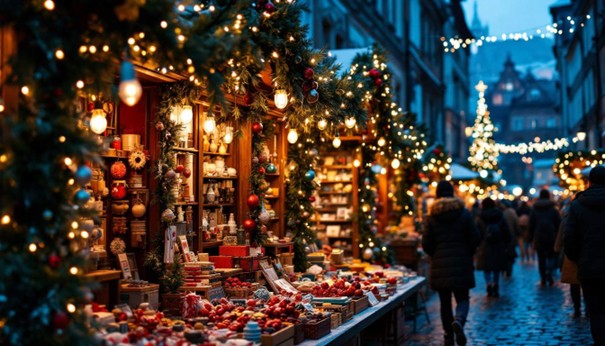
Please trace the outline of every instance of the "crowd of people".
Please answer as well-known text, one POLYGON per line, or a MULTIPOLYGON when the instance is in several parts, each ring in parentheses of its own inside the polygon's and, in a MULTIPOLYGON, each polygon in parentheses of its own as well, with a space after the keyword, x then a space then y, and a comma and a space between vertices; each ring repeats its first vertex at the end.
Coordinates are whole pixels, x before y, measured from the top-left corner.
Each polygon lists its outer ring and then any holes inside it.
POLYGON ((476 286, 474 270, 483 271, 487 297, 500 297, 499 285, 500 275, 513 276, 513 265, 517 258, 522 262, 533 261, 537 253, 538 267, 542 288, 554 285, 554 272, 561 270, 560 282, 568 284, 574 308, 574 317, 581 317, 581 296, 584 296, 586 308, 585 315, 589 316, 594 345, 605 346, 605 167, 597 166, 590 171, 588 189, 562 201, 554 201, 547 189, 541 190, 537 199, 531 203, 522 202, 517 205, 506 200, 498 201, 487 197, 468 211, 462 200, 455 197, 452 185, 444 180, 437 185, 436 200, 431 206, 426 220, 422 243, 424 250, 431 258, 430 286, 439 294, 445 345, 466 345, 467 339, 464 329, 470 306, 470 289, 476 286), (452 305, 452 295, 456 302, 455 312, 452 305))

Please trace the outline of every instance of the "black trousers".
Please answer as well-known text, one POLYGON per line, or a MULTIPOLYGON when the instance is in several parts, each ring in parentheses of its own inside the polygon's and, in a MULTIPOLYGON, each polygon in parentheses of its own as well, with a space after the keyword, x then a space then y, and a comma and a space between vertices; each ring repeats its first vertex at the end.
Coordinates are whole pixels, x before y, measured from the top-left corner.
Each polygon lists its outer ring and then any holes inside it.
POLYGON ((591 332, 595 346, 605 346, 605 279, 594 279, 590 280, 582 280, 581 284, 585 299, 587 308, 590 314, 591 332))
POLYGON ((542 280, 552 279, 552 274, 555 268, 556 262, 556 258, 553 250, 537 250, 538 256, 539 271, 541 279, 542 280))
POLYGON ((441 314, 441 319, 446 337, 453 337, 453 330, 451 325, 454 319, 460 321, 464 326, 468 315, 470 305, 469 294, 469 289, 445 289, 438 291, 440 300, 441 314), (456 312, 454 317, 452 306, 452 293, 456 301, 456 312))
POLYGON ((574 306, 574 310, 578 311, 578 313, 581 309, 581 294, 582 292, 580 284, 570 284, 570 295, 574 306))

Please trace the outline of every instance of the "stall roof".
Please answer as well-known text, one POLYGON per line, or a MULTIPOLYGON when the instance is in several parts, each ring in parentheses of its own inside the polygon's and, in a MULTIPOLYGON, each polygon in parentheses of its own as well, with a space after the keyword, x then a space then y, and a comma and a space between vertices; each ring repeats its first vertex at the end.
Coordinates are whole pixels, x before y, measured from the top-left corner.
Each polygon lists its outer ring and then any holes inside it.
POLYGON ((456 181, 457 180, 470 180, 475 179, 479 177, 479 174, 457 163, 453 163, 451 166, 451 174, 452 180, 456 181))

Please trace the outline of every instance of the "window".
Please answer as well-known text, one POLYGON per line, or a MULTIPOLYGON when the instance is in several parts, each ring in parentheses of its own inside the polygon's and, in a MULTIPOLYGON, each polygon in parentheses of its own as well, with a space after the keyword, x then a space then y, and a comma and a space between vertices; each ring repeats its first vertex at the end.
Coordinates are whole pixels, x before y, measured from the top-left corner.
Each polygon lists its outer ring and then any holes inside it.
POLYGON ((494 94, 492 98, 492 103, 495 105, 502 105, 503 101, 503 99, 502 94, 494 94))
POLYGON ((548 118, 546 122, 546 127, 552 129, 557 127, 557 119, 555 118, 548 118))
POLYGON ((523 117, 520 117, 516 116, 518 117, 513 117, 513 121, 512 128, 513 131, 523 131, 524 127, 524 121, 523 117))
POLYGON ((508 91, 512 91, 514 88, 514 84, 511 82, 507 82, 505 86, 505 89, 508 91))
POLYGON ((530 91, 530 100, 534 100, 539 99, 539 98, 541 94, 539 90, 535 88, 532 88, 530 91))

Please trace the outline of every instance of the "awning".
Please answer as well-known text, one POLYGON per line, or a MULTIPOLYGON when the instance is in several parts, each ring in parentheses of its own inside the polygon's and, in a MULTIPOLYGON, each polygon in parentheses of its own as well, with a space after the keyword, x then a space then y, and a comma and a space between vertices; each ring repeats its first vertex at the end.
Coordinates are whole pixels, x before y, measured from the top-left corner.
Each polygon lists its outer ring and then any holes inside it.
POLYGON ((460 181, 471 180, 479 178, 479 174, 457 163, 452 163, 451 168, 451 176, 453 181, 460 181))

